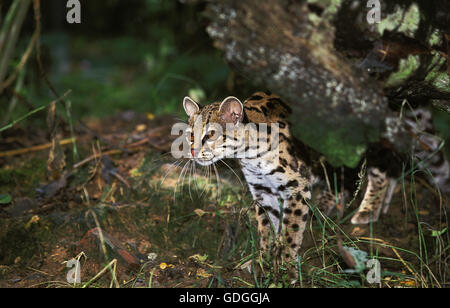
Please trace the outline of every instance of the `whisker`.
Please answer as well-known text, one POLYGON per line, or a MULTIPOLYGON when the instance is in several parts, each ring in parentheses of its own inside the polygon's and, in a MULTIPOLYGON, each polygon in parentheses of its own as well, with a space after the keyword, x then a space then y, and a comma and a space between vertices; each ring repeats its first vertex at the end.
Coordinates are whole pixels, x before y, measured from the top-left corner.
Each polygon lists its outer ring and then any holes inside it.
POLYGON ((156 159, 152 159, 150 162, 151 166, 150 168, 146 168, 145 171, 146 173, 150 173, 154 171, 156 169, 161 167, 164 163, 172 165, 176 164, 178 162, 184 158, 182 158, 178 159, 173 162, 171 162, 165 157, 164 156, 172 154, 170 153, 164 153, 161 158, 156 159))
POLYGON ((180 117, 175 117, 175 120, 177 120, 181 122, 181 123, 188 124, 186 120, 184 119, 178 118, 180 117))
POLYGON ((216 177, 217 183, 217 187, 218 193, 217 191, 217 196, 220 196, 220 179, 217 168, 216 167, 215 163, 213 163, 212 166, 213 166, 216 177))
POLYGON ((188 160, 184 165, 182 169, 175 185, 174 192, 174 201, 176 201, 176 195, 178 184, 179 181, 183 174, 186 169, 186 167, 190 162, 190 160, 188 160))
POLYGON ((191 182, 193 169, 195 165, 195 163, 194 161, 191 165, 189 176, 188 185, 188 189, 191 201, 193 201, 193 199, 191 191, 191 182))
POLYGON ((160 154, 158 158, 152 159, 151 162, 152 163, 158 162, 166 159, 167 157, 168 156, 173 154, 171 152, 167 152, 167 153, 160 154))
POLYGON ((184 162, 183 168, 181 169, 180 174, 175 184, 175 188, 174 188, 176 191, 176 188, 179 178, 181 175, 183 171, 185 166, 186 166, 187 162, 188 161, 183 161, 179 163, 177 167, 180 167, 183 162, 184 162))
POLYGON ((244 190, 245 188, 245 186, 238 175, 237 174, 226 162, 221 159, 222 160, 218 160, 220 161, 227 167, 228 167, 236 177, 240 183, 241 186, 244 190))
POLYGON ((200 195, 200 198, 206 190, 209 184, 210 172, 210 166, 208 165, 207 167, 203 166, 203 167, 205 171, 204 177, 206 177, 206 179, 203 190, 200 195))
POLYGON ((185 180, 185 179, 188 172, 189 171, 192 164, 191 165, 192 161, 190 159, 189 162, 184 174, 183 177, 181 185, 182 185, 181 188, 183 192, 185 180))
POLYGON ((162 165, 163 164, 159 164, 157 163, 162 161, 167 158, 165 157, 161 157, 157 159, 152 159, 150 162, 152 166, 152 167, 144 169, 146 170, 144 171, 148 173, 151 172, 162 165))
POLYGON ((178 167, 183 163, 183 159, 180 159, 175 162, 171 164, 169 165, 171 165, 167 171, 165 175, 162 180, 159 188, 161 188, 165 180, 169 174, 172 170, 173 168, 177 168, 178 167))
POLYGON ((196 165, 197 165, 195 161, 196 160, 193 160, 194 172, 194 181, 195 187, 198 191, 199 190, 198 183, 198 175, 196 165))

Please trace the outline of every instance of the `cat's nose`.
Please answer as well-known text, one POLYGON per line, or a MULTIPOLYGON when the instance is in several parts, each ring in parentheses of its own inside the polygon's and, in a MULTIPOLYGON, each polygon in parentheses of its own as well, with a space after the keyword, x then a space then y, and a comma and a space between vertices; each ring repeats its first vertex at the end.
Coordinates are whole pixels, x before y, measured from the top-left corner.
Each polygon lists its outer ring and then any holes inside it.
POLYGON ((194 159, 197 155, 198 157, 198 152, 200 151, 193 149, 195 148, 191 148, 191 154, 194 159))

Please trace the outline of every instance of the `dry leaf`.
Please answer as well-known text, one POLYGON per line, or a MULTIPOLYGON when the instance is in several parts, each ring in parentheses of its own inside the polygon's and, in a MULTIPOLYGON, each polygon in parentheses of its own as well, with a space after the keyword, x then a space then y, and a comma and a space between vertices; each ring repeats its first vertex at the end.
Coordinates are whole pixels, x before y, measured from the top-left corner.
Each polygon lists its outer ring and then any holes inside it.
POLYGON ((194 209, 194 213, 198 215, 200 217, 201 217, 206 214, 206 212, 200 209, 196 209, 195 211, 194 209))

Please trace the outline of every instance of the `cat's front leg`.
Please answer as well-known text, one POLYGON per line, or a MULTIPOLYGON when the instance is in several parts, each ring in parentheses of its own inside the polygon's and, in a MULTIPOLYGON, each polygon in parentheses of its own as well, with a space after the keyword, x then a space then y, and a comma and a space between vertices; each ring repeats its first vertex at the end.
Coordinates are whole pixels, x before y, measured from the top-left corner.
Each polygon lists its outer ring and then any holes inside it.
POLYGON ((309 206, 307 203, 311 198, 311 193, 308 186, 297 183, 297 185, 286 190, 283 194, 284 195, 282 220, 281 237, 285 246, 284 255, 285 260, 290 261, 290 260, 297 261, 300 249, 303 241, 303 237, 310 211, 309 206))
POLYGON ((260 246, 263 252, 266 253, 270 252, 277 239, 277 235, 279 230, 280 208, 278 197, 268 189, 265 190, 258 187, 250 186, 255 203, 256 217, 258 224, 258 232, 260 240, 260 246))

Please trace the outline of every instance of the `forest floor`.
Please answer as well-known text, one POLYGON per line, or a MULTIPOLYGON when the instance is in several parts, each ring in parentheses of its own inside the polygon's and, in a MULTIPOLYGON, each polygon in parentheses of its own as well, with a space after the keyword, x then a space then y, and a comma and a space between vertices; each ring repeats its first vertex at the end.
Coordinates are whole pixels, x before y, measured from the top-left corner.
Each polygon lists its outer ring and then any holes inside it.
POLYGON ((447 234, 449 203, 422 178, 409 176, 399 183, 389 210, 378 222, 365 226, 355 226, 349 222, 358 200, 345 210, 343 218, 327 217, 316 209, 308 225, 299 270, 294 280, 284 264, 273 268, 271 260, 263 259, 258 252, 257 235, 251 198, 236 164, 231 161, 218 167, 218 178, 213 170, 195 169, 184 161, 175 162, 168 153, 171 144, 170 129, 175 117, 132 112, 123 112, 101 119, 84 119, 84 125, 76 125, 73 135, 67 127, 61 130, 59 138, 65 151, 66 172, 53 182, 47 180, 46 171, 49 148, 46 130, 17 128, 7 130, 0 146, 0 257, 0 287, 254 287, 449 287, 448 248, 447 234), (381 283, 371 284, 366 275, 370 270, 365 267, 366 260, 378 258, 381 268, 381 283), (78 284, 67 279, 74 269, 72 259, 80 261, 80 279, 78 284), (357 261, 352 273, 345 251, 351 252, 357 261), (19 153, 5 152, 17 148, 19 153))

